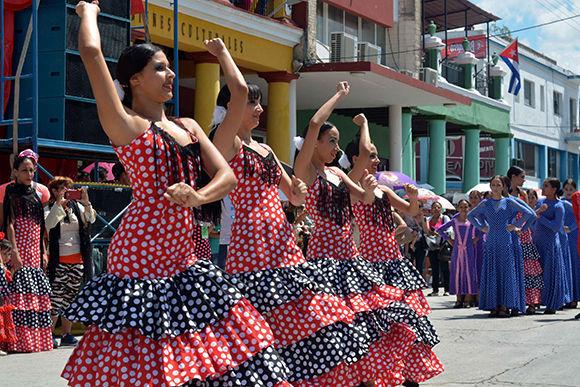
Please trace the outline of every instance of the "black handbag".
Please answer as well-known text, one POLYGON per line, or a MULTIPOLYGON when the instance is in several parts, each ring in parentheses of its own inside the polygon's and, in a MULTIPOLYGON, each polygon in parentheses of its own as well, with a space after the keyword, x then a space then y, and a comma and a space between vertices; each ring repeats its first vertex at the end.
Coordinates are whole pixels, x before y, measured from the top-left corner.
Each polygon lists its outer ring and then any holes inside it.
POLYGON ((446 241, 444 241, 441 246, 440 250, 439 251, 439 260, 443 262, 449 262, 451 261, 452 251, 452 247, 450 243, 446 241))

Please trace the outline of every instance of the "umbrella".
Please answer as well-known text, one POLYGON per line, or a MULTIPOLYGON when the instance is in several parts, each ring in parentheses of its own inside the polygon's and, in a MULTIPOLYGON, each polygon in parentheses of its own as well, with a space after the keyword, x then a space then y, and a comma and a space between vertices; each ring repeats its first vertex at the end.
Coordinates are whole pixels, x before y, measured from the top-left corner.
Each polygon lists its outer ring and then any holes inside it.
POLYGON ((403 188, 405 184, 410 184, 415 186, 419 185, 415 181, 408 176, 400 172, 392 171, 383 171, 381 172, 377 172, 375 176, 377 180, 378 184, 384 185, 390 188, 395 190, 401 188, 403 188))
MULTIPOLYGON (((443 209, 448 210, 455 210, 455 208, 450 201, 444 198, 445 197, 440 196, 429 190, 424 188, 418 188, 418 200, 423 202, 429 207, 435 202, 440 203, 443 209)), ((408 196, 406 195, 403 197, 408 198, 408 196)))
MULTIPOLYGON (((98 167, 101 168, 105 169, 107 172, 107 180, 114 180, 114 176, 112 172, 112 169, 114 165, 114 163, 102 162, 98 162, 98 167)), ((97 163, 95 162, 83 169, 83 172, 85 172, 90 174, 94 169, 96 167, 97 163)))
POLYGON ((482 193, 486 192, 490 192, 491 190, 489 183, 481 183, 479 184, 478 184, 472 188, 467 192, 468 196, 471 192, 472 191, 478 191, 482 193))

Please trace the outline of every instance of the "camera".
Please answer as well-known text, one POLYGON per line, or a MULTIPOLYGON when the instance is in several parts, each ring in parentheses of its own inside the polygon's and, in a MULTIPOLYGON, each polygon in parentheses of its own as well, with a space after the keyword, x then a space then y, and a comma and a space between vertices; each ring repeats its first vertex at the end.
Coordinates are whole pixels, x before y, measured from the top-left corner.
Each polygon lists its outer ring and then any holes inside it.
POLYGON ((79 188, 79 190, 67 190, 64 195, 65 199, 70 200, 81 200, 82 196, 82 192, 79 188))

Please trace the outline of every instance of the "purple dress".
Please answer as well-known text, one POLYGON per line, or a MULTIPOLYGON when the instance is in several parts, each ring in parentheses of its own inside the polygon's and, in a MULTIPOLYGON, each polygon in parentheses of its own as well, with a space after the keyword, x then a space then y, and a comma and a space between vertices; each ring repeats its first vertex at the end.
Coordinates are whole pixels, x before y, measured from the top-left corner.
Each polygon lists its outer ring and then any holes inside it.
POLYGON ((470 295, 479 293, 479 275, 478 262, 477 243, 475 239, 479 241, 483 239, 483 233, 473 226, 469 221, 462 222, 456 217, 436 229, 440 236, 446 240, 450 239, 445 232, 445 231, 452 227, 455 234, 450 270, 450 294, 463 295, 470 295))

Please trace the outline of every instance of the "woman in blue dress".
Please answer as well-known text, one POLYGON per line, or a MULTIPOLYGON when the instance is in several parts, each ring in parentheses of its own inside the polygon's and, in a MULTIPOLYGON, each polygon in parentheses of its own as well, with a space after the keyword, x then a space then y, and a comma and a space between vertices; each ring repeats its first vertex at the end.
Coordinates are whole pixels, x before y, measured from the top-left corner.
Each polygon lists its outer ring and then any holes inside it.
POLYGON ((567 241, 561 241, 561 233, 564 227, 565 208, 563 202, 558 198, 561 193, 559 179, 549 178, 544 181, 542 194, 546 197, 538 200, 537 207, 538 218, 534 235, 534 239, 542 260, 544 285, 542 292, 542 304, 546 306, 545 314, 554 314, 569 301, 569 284, 566 271, 567 266, 564 262, 565 256, 563 252, 563 246, 567 247, 567 241))
POLYGON ((580 299, 580 259, 578 253, 578 225, 576 212, 573 201, 574 195, 577 191, 577 187, 576 182, 572 179, 567 179, 563 184, 563 189, 565 196, 565 202, 566 202, 564 223, 568 230, 567 236, 568 240, 568 244, 570 252, 569 261, 571 268, 571 277, 572 281, 571 288, 571 302, 566 305, 566 308, 575 309, 580 299))
POLYGON ((468 214, 468 220, 488 236, 484 245, 484 256, 480 282, 480 296, 479 305, 480 309, 490 311, 490 317, 510 317, 510 309, 516 312, 525 312, 525 295, 524 280, 521 250, 518 239, 513 234, 519 232, 524 224, 534 217, 534 212, 522 202, 512 197, 505 197, 507 188, 501 176, 495 176, 490 180, 491 192, 490 198, 483 201, 468 214), (516 221, 517 212, 523 213, 521 217, 516 221))

